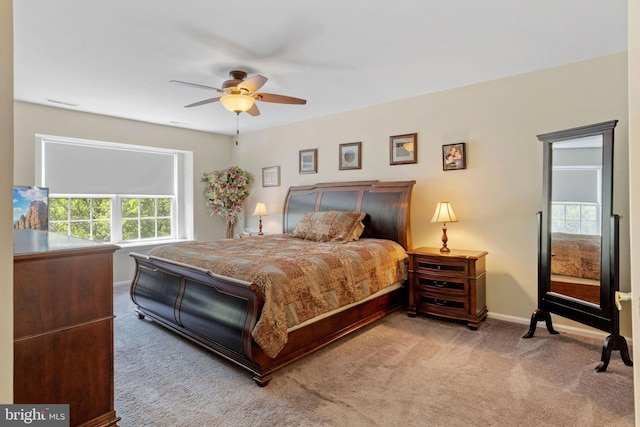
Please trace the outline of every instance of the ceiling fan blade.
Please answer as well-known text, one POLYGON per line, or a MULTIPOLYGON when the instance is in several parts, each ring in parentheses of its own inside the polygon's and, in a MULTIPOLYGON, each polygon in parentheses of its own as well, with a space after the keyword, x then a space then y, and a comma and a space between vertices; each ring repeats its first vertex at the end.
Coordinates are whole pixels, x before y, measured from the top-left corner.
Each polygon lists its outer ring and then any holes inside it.
POLYGON ((304 99, 287 96, 274 94, 264 93, 257 93, 258 100, 265 102, 278 103, 289 104, 293 104, 304 105, 307 101, 304 99))
POLYGON ((265 76, 257 75, 252 77, 245 80, 238 85, 238 89, 246 89, 250 94, 256 91, 260 88, 269 80, 265 76))
POLYGON ((212 98, 204 100, 194 103, 190 104, 185 106, 185 108, 189 108, 198 106, 203 105, 214 102, 219 101, 220 97, 215 97, 217 98, 212 98))
POLYGON ((175 80, 170 80, 170 83, 172 83, 191 87, 209 90, 216 90, 214 91, 222 92, 222 90, 217 88, 198 84, 186 82, 175 80))
POLYGON ((248 110, 246 112, 251 115, 253 116, 257 116, 260 115, 260 112, 256 104, 254 103, 252 107, 248 110))

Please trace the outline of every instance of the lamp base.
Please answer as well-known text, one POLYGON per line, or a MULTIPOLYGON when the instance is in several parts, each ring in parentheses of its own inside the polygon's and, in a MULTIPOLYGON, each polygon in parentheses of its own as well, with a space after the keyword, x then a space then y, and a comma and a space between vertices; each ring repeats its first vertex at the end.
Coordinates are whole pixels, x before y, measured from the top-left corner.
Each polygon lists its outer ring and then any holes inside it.
POLYGON ((443 229, 442 240, 443 245, 440 249, 440 253, 450 253, 450 249, 447 247, 447 243, 448 239, 446 232, 447 228, 446 227, 446 223, 444 223, 443 226, 442 231, 443 229))

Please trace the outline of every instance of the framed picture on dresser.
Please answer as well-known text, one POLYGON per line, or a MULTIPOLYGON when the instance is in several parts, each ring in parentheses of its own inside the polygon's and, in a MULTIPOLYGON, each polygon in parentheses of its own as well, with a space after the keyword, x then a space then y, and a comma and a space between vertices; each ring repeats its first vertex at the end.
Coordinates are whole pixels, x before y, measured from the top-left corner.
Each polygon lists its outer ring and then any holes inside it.
POLYGON ((13 229, 28 229, 48 231, 49 225, 49 189, 45 187, 27 186, 13 186, 13 229))

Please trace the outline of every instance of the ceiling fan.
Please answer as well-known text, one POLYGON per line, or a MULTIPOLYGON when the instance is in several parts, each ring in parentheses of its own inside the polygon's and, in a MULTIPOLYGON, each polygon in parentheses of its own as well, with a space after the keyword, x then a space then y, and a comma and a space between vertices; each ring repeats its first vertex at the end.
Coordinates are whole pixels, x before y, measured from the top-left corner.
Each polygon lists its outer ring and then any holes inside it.
POLYGON ((261 113, 254 101, 276 103, 305 105, 307 100, 288 96, 266 93, 261 93, 255 92, 259 89, 269 80, 265 76, 258 75, 247 78, 246 71, 234 70, 229 73, 231 79, 226 81, 222 84, 222 88, 218 88, 192 83, 175 80, 170 80, 171 83, 209 90, 213 90, 222 94, 221 96, 200 101, 185 106, 185 108, 190 108, 214 102, 220 101, 227 110, 237 113, 246 112, 253 116, 257 116, 261 113))

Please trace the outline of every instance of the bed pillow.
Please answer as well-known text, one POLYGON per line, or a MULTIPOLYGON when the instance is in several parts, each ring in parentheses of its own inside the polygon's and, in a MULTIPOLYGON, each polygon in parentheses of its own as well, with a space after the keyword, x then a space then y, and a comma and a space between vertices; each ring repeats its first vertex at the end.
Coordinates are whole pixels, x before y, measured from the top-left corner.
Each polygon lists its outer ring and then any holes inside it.
POLYGON ((320 242, 333 242, 344 243, 358 239, 364 230, 364 226, 362 222, 367 213, 359 212, 324 211, 319 212, 307 212, 291 233, 293 237, 320 242))
POLYGON ((357 241, 360 237, 364 231, 365 227, 362 221, 359 221, 358 223, 352 232, 350 241, 357 241))

